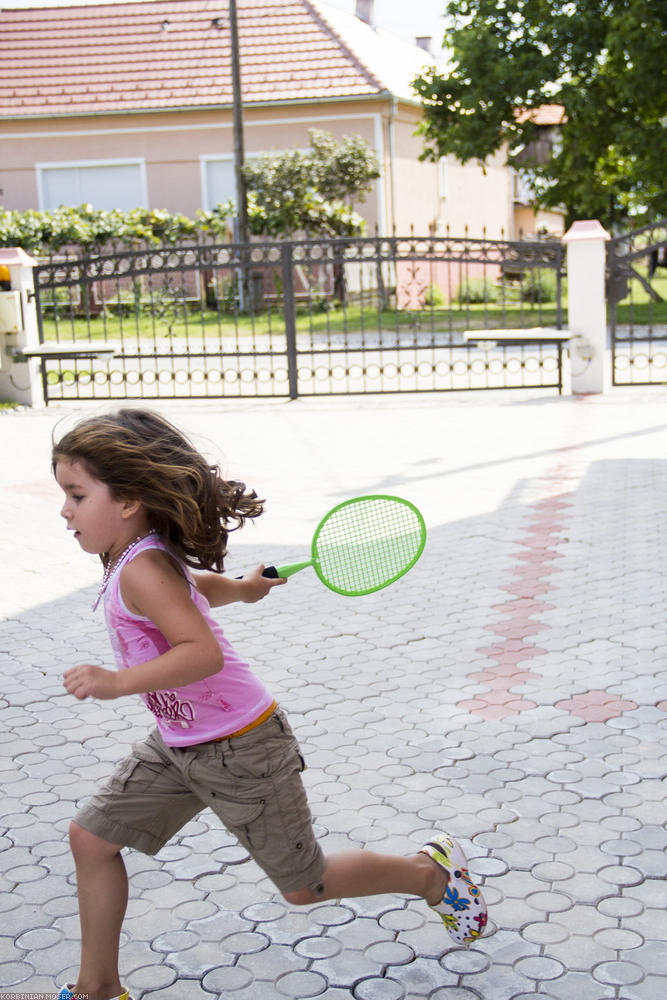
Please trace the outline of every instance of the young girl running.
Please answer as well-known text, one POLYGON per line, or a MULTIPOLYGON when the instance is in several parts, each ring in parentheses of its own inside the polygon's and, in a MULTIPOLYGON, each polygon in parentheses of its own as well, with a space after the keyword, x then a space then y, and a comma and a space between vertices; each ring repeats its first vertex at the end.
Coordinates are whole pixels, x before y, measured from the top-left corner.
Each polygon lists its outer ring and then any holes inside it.
POLYGON ((262 565, 238 580, 222 575, 229 531, 262 513, 262 502, 240 482, 225 481, 181 433, 161 416, 143 409, 123 409, 114 414, 85 419, 53 445, 53 472, 65 496, 61 513, 84 552, 100 554, 104 572, 95 607, 101 598, 118 670, 82 663, 64 671, 64 686, 73 697, 107 699, 138 693, 156 718, 157 728, 141 741, 73 820, 69 837, 76 867, 81 929, 81 961, 77 982, 62 987, 59 1000, 82 994, 93 1000, 132 1000, 118 975, 119 939, 128 897, 128 882, 121 851, 126 846, 153 855, 205 806, 213 810, 292 905, 306 905, 326 900, 394 892, 421 896, 439 915, 457 944, 467 945, 482 934, 488 916, 482 895, 470 878, 460 845, 441 832, 410 858, 357 850, 325 856, 315 838, 301 775, 304 762, 287 719, 267 689, 229 642, 209 609, 237 602, 256 603, 286 581, 262 577, 262 565))

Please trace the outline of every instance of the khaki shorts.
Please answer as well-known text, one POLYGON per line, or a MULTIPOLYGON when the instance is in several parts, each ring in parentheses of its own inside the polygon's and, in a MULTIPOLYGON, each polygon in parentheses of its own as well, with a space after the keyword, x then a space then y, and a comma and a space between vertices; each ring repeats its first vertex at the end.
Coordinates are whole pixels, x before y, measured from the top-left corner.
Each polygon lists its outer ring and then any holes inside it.
POLYGON ((326 861, 313 833, 312 819, 301 777, 304 764, 297 741, 283 712, 278 708, 265 722, 244 735, 187 748, 167 747, 157 730, 133 746, 131 755, 121 762, 112 776, 74 818, 76 823, 101 839, 153 855, 189 821, 207 806, 214 812, 283 893, 308 887, 319 892, 326 861))

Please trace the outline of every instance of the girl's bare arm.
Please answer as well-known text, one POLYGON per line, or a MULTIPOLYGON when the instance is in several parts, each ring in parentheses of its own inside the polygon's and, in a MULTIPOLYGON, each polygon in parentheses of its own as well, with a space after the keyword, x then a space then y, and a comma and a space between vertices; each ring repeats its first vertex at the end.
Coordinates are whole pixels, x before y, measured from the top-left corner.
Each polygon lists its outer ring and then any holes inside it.
POLYGON ((195 578, 196 584, 201 593, 206 597, 211 607, 217 607, 236 602, 254 603, 267 596, 273 587, 287 583, 286 579, 272 579, 261 576, 265 565, 260 565, 240 579, 231 578, 227 576, 214 573, 206 573, 196 574, 195 578))
POLYGON ((90 696, 104 699, 181 687, 219 672, 224 666, 221 649, 206 621, 192 600, 188 583, 165 553, 148 549, 121 569, 120 586, 124 602, 133 613, 149 619, 165 637, 171 648, 163 654, 142 664, 118 671, 82 663, 64 673, 65 688, 78 699, 90 696))

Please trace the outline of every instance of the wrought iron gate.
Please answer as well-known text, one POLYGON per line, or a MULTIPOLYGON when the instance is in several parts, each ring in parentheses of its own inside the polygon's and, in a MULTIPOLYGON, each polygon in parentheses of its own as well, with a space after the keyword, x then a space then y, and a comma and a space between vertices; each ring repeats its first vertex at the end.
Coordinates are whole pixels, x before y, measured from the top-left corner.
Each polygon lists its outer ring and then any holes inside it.
POLYGON ((612 384, 617 385, 651 385, 667 383, 667 220, 662 220, 610 240, 607 250, 607 296, 612 358, 612 384))
POLYGON ((411 236, 151 248, 86 257, 62 256, 35 268, 35 292, 41 340, 56 352, 41 362, 46 400, 78 399, 249 397, 544 387, 561 389, 562 381, 560 345, 543 343, 477 347, 465 340, 464 331, 562 326, 561 282, 564 260, 561 243, 411 236))

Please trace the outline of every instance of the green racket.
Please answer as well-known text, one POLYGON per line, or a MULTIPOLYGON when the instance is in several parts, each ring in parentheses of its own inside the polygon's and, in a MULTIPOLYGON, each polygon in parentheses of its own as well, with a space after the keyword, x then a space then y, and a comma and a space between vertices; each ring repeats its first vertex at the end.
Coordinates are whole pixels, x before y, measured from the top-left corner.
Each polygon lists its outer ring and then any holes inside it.
POLYGON ((263 575, 271 578, 288 577, 310 566, 329 589, 346 596, 358 596, 374 592, 391 584, 407 573, 420 557, 426 541, 426 529, 423 517, 417 508, 407 500, 388 495, 369 495, 351 499, 337 505, 324 516, 315 530, 311 545, 311 558, 305 561, 265 569, 263 575))

